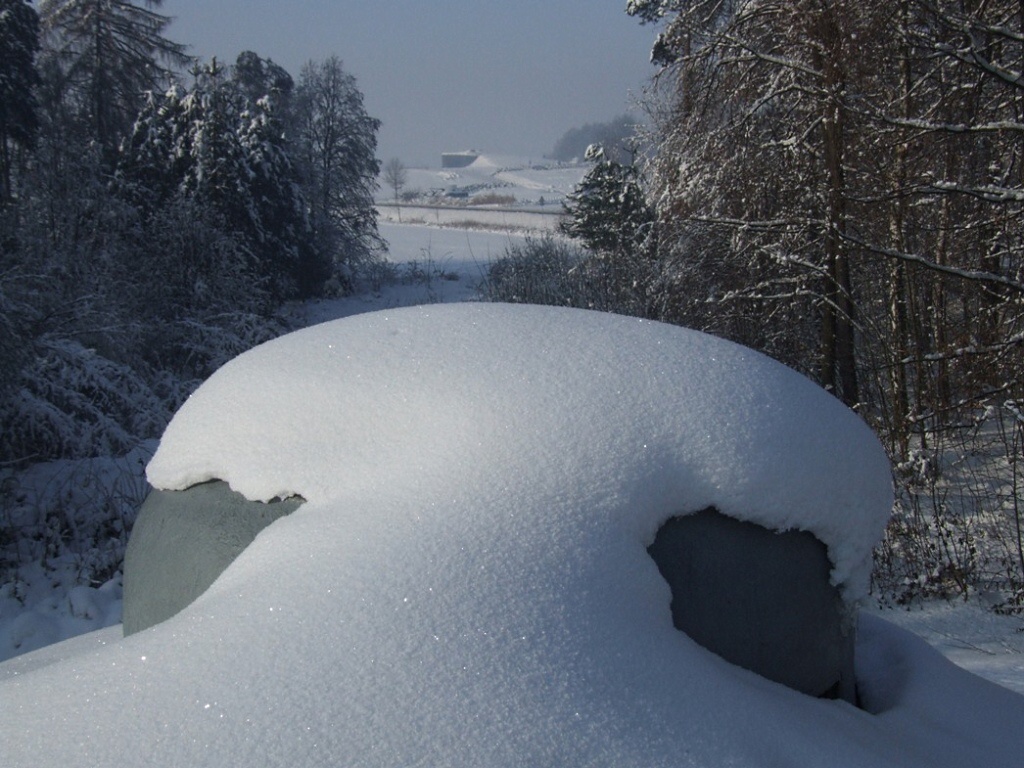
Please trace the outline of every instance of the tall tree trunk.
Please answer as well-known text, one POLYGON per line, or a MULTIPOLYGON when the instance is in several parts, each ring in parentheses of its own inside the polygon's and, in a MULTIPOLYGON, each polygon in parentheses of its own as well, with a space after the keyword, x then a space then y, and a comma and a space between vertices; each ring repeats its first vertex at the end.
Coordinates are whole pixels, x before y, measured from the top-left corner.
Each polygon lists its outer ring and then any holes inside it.
POLYGON ((813 23, 819 56, 818 67, 822 75, 823 109, 821 123, 826 191, 825 197, 824 250, 828 284, 825 289, 825 303, 822 327, 822 383, 849 405, 854 406, 859 402, 859 396, 854 329, 854 305, 848 252, 845 244, 847 187, 844 164, 845 140, 845 114, 843 105, 845 82, 841 25, 827 4, 822 4, 813 23))
MULTIPOLYGON (((888 304, 890 343, 889 348, 892 358, 888 363, 890 374, 890 435, 899 456, 906 457, 909 451, 909 438, 910 434, 907 366, 909 330, 907 314, 908 290, 907 264, 895 258, 889 265, 888 304)), ((894 149, 895 154, 891 167, 892 203, 889 208, 889 224, 891 247, 899 253, 907 253, 907 240, 906 236, 908 199, 906 193, 909 140, 905 134, 897 142, 894 149)), ((900 55, 898 92, 900 117, 907 119, 911 116, 912 73, 908 40, 910 17, 908 0, 901 0, 899 24, 900 55)))

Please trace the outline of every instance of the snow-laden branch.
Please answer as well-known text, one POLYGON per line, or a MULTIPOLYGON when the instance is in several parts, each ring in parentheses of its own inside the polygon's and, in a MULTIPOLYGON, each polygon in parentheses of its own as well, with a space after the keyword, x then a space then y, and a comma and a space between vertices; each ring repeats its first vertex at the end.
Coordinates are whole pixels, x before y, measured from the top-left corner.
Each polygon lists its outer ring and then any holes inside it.
POLYGON ((944 193, 951 192, 963 194, 993 203, 1024 203, 1024 189, 1012 187, 1006 187, 994 185, 964 185, 945 181, 941 181, 921 188, 925 190, 944 193))
MULTIPOLYGON (((973 345, 957 348, 943 352, 930 353, 920 356, 920 360, 926 362, 940 362, 969 357, 1004 353, 1009 348, 1024 345, 1024 334, 1017 334, 994 344, 977 346, 973 345)), ((902 360, 903 365, 915 362, 917 358, 909 357, 902 360)))
POLYGON ((734 47, 746 52, 752 57, 760 61, 804 74, 815 79, 819 79, 823 76, 821 72, 797 60, 760 51, 739 38, 729 35, 722 35, 723 39, 728 42, 734 47))
POLYGON ((758 231, 767 231, 776 230, 780 228, 797 230, 806 224, 807 219, 781 219, 752 220, 707 216, 692 216, 689 220, 711 225, 758 231))
MULTIPOLYGON (((936 42, 934 48, 938 52, 951 57, 969 66, 973 66, 1003 82, 1016 88, 1024 88, 1024 77, 1021 72, 995 61, 983 52, 992 45, 981 37, 998 38, 1011 44, 1024 42, 1024 35, 1002 24, 996 23, 989 23, 980 18, 971 16, 965 13, 950 12, 941 8, 934 2, 921 1, 920 5, 929 12, 937 22, 952 32, 961 36, 966 44, 961 48, 945 42, 936 42)), ((984 3, 977 13, 982 14, 986 12, 984 3)))
POLYGON ((958 123, 915 118, 893 117, 882 114, 881 119, 887 124, 897 127, 906 128, 932 133, 953 133, 960 134, 983 133, 1003 133, 1007 132, 1024 133, 1024 123, 1014 120, 1000 120, 981 123, 958 123))
POLYGON ((1024 87, 1024 79, 1020 72, 998 65, 979 51, 980 44, 973 34, 970 34, 971 44, 969 48, 957 48, 948 44, 936 44, 936 50, 952 57, 966 64, 975 66, 988 74, 1009 85, 1019 88, 1024 87))
POLYGON ((870 243, 849 233, 843 233, 842 238, 871 252, 881 255, 920 265, 930 270, 961 279, 975 282, 979 282, 1006 287, 1018 293, 1024 294, 1024 283, 1001 275, 981 270, 975 270, 939 264, 921 255, 903 252, 870 243))

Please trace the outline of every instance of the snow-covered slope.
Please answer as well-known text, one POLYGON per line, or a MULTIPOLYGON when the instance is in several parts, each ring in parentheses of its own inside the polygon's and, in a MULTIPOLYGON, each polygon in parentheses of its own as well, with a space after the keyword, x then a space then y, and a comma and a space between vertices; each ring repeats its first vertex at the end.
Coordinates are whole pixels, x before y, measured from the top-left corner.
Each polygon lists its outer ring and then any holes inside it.
POLYGON ((840 702, 812 699, 730 665, 691 642, 670 624, 669 591, 644 549, 662 518, 713 503, 732 514, 782 527, 808 527, 829 543, 841 582, 863 587, 865 552, 888 510, 888 470, 875 440, 853 415, 799 376, 747 350, 676 328, 585 311, 461 304, 363 315, 303 331, 246 353, 207 382, 176 417, 149 469, 154 483, 172 488, 219 476, 253 499, 298 492, 308 503, 269 527, 195 604, 162 625, 122 640, 86 638, 2 665, 0 765, 9 766, 615 765, 1007 766, 1020 764, 1013 738, 1024 718, 1024 699, 955 668, 921 642, 871 616, 864 625, 858 684, 871 713, 840 702))
MULTIPOLYGON (((409 168, 406 172, 406 182, 402 191, 409 193, 418 193, 420 202, 452 193, 466 194, 466 201, 477 195, 491 193, 514 198, 516 207, 535 207, 540 205, 542 199, 547 207, 558 210, 565 195, 574 189, 590 166, 546 161, 535 162, 518 158, 487 154, 482 154, 470 165, 460 168, 409 168)), ((392 202, 395 191, 382 182, 376 198, 383 202, 392 202)))

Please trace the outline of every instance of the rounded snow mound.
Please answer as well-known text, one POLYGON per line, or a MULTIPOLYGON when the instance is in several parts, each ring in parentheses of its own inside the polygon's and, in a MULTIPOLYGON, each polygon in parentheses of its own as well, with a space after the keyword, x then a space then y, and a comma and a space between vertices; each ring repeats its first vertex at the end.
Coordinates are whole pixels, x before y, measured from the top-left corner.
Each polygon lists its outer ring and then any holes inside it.
POLYGON ((593 528, 643 550, 668 517, 714 507, 724 514, 777 530, 809 530, 828 546, 835 580, 854 598, 864 592, 872 552, 892 506, 888 460, 877 440, 857 416, 806 378, 749 349, 683 328, 603 313, 521 305, 463 304, 409 308, 358 316, 314 327, 260 346, 224 366, 178 411, 148 469, 149 482, 160 489, 181 489, 215 478, 254 501, 298 495, 317 505, 359 498, 374 505, 373 517, 392 515, 397 501, 417 507, 416 519, 436 514, 452 526, 482 528, 513 515, 517 525, 552 541, 585 542, 593 528))
POLYGON ((855 416, 806 380, 757 354, 699 334, 648 322, 581 311, 488 305, 461 305, 400 310, 348 319, 283 337, 237 358, 202 386, 171 423, 149 470, 154 485, 171 490, 218 477, 253 500, 300 494, 308 501, 267 527, 196 601, 169 620, 115 642, 109 638, 0 666, 0 709, 4 714, 2 766, 469 766, 891 766, 1018 765, 1011 734, 1024 710, 1018 698, 881 629, 870 635, 858 688, 875 713, 807 696, 723 661, 672 626, 670 589, 646 549, 666 517, 709 507, 774 528, 807 528, 829 544, 837 581, 861 589, 870 546, 889 509, 888 473, 881 449, 855 416))

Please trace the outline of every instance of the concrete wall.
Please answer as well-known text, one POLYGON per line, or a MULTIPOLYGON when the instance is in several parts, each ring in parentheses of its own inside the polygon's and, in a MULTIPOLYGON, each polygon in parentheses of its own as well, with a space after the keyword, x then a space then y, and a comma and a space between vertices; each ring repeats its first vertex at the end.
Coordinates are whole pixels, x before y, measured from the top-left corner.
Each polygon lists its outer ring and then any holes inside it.
POLYGON ((733 663, 808 694, 842 698, 854 702, 854 665, 855 613, 830 582, 831 565, 824 545, 810 533, 797 531, 777 533, 752 523, 737 521, 710 509, 690 515, 673 518, 663 525, 649 551, 672 590, 671 612, 675 626, 701 645, 733 663))
POLYGON ((222 482, 210 482, 178 492, 156 490, 150 493, 140 510, 127 548, 124 569, 123 629, 125 637, 170 618, 198 598, 268 524, 298 508, 302 499, 292 499, 266 504, 249 501, 222 482))

